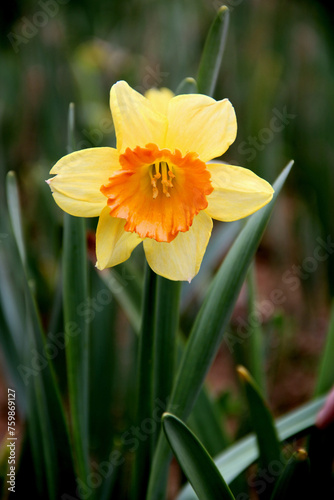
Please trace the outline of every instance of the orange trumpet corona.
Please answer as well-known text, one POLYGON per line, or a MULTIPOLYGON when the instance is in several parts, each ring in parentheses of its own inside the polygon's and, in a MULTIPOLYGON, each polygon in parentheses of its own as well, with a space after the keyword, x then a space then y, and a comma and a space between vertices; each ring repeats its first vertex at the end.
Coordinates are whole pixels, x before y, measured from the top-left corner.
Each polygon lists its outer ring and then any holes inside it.
POLYGON ((161 150, 154 144, 147 144, 145 148, 139 146, 132 150, 128 147, 119 159, 122 169, 114 173, 109 179, 109 183, 101 187, 101 191, 108 199, 107 203, 110 208, 110 216, 126 219, 125 230, 131 232, 135 232, 142 238, 152 238, 159 242, 170 242, 176 237, 178 233, 188 231, 193 222, 194 216, 207 207, 208 203, 206 198, 213 190, 210 180, 210 175, 205 163, 201 161, 196 153, 188 153, 183 157, 179 149, 172 153, 166 149, 161 150))

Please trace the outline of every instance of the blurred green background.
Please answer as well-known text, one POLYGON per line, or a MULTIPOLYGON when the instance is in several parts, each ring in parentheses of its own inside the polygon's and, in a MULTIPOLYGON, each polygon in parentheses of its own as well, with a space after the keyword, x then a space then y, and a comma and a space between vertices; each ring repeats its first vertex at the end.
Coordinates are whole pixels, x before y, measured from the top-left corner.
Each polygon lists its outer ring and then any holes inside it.
MULTIPOLYGON (((268 331, 284 332, 286 340, 279 338, 267 344, 267 357, 274 397, 278 379, 283 382, 275 404, 279 412, 310 397, 319 353, 323 345, 327 324, 330 299, 334 293, 334 251, 331 244, 334 238, 333 208, 334 204, 334 121, 334 42, 332 24, 333 10, 323 1, 229 0, 231 18, 224 58, 215 95, 216 99, 229 98, 235 108, 238 121, 238 138, 224 157, 225 161, 251 169, 272 183, 289 159, 295 159, 295 165, 258 254, 257 269, 259 300, 266 299, 274 288, 282 289, 285 300, 262 318, 268 331), (319 260, 314 255, 320 239, 327 247, 326 258, 319 260), (284 384, 286 378, 290 380, 291 395, 284 384), (291 342, 291 332, 296 333, 297 341, 291 342), (280 362, 284 354, 283 369, 280 362)), ((207 31, 217 10, 224 3, 219 0, 119 1, 55 0, 9 2, 6 15, 1 16, 0 146, 0 197, 1 215, 5 214, 4 178, 9 169, 17 173, 21 191, 21 202, 30 269, 35 282, 38 301, 46 325, 50 319, 50 304, 54 302, 61 242, 62 213, 53 201, 49 188, 44 182, 53 164, 66 153, 68 104, 73 101, 76 106, 77 131, 76 140, 77 149, 114 144, 115 140, 108 101, 110 88, 117 80, 124 79, 134 88, 142 92, 153 86, 175 88, 184 77, 195 76, 207 31)), ((196 293, 185 290, 183 306, 183 325, 186 332, 204 291, 200 275, 193 282, 196 293)), ((238 319, 244 314, 242 296, 230 327, 238 329, 238 319)), ((217 381, 226 375, 218 368, 210 381, 214 390, 221 388, 217 381)), ((1 217, 0 236, 5 239, 9 232, 5 217, 1 217)), ((216 258, 216 264, 223 256, 224 248, 216 258)))

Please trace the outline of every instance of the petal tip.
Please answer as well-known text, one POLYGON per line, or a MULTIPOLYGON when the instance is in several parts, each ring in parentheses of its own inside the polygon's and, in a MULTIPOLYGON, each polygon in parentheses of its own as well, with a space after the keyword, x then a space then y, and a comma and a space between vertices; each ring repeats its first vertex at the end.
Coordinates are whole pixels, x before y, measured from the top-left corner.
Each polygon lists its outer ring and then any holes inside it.
POLYGON ((115 82, 112 86, 110 90, 111 93, 115 88, 123 86, 124 87, 129 87, 128 83, 124 80, 119 80, 115 82))

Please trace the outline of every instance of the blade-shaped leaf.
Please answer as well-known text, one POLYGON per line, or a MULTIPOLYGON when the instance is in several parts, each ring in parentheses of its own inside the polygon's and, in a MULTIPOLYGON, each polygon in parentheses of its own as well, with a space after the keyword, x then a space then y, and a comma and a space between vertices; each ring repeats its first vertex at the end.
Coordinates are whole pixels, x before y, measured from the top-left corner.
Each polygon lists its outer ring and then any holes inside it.
POLYGON ((196 402, 188 420, 188 424, 205 446, 211 455, 216 455, 226 448, 229 443, 229 440, 224 428, 223 428, 219 413, 216 408, 213 401, 211 401, 209 395, 205 389, 203 386, 199 394, 196 402))
MULTIPOLYGON (((118 267, 122 271, 119 272, 114 269, 101 271, 96 271, 101 279, 125 313, 134 331, 139 335, 140 323, 140 290, 135 291, 137 284, 135 277, 131 269, 127 267, 128 261, 118 267)), ((210 450, 217 453, 226 446, 227 440, 216 415, 214 406, 204 388, 199 392, 199 405, 196 404, 192 412, 192 424, 196 430, 201 425, 201 436, 206 436, 205 443, 210 446, 210 450), (202 424, 204 419, 209 419, 210 425, 204 429, 202 424)), ((155 393, 154 401, 157 398, 165 404, 168 398, 162 395, 167 394, 170 383, 167 379, 172 376, 172 371, 166 357, 164 365, 169 367, 167 372, 156 358, 155 362, 161 375, 155 375, 156 379, 160 378, 160 382, 155 381, 155 385, 160 387, 161 381, 163 385, 162 389, 155 393), (168 373, 167 378, 163 375, 168 373)), ((176 343, 177 359, 181 359, 185 345, 183 338, 183 334, 179 329, 176 343)), ((171 314, 169 306, 164 309, 171 316, 169 321, 173 322, 178 318, 173 306, 171 314)), ((163 407, 156 406, 155 411, 156 415, 163 412, 163 407)), ((170 350, 164 353, 169 359, 172 354, 170 350)), ((161 342, 159 342, 161 351, 165 350, 164 349, 161 342)), ((161 307, 163 307, 164 301, 162 298, 161 303, 161 307)), ((167 342, 171 343, 171 339, 167 337, 167 342)), ((168 282, 173 286, 176 282, 168 282)), ((176 297, 172 298, 174 302, 176 297)))
MULTIPOLYGON (((95 266, 91 265, 89 269, 89 279, 91 291, 92 301, 96 306, 86 308, 89 315, 91 330, 89 352, 90 374, 90 392, 89 397, 90 417, 89 422, 90 452, 94 459, 94 468, 98 464, 107 463, 112 449, 115 445, 115 425, 114 408, 118 405, 120 388, 119 379, 120 359, 117 332, 117 304, 111 293, 100 278, 103 273, 97 272, 95 266)), ((96 486, 96 497, 100 500, 109 500, 112 496, 112 489, 118 472, 118 468, 110 468, 107 473, 103 472, 104 478, 101 484, 96 486)))
POLYGON ((318 372, 319 374, 315 391, 315 395, 320 395, 327 391, 333 386, 334 380, 334 366, 333 362, 334 342, 334 300, 332 303, 330 320, 325 347, 318 372))
MULTIPOLYGON (((71 426, 74 450, 74 457, 77 473, 80 479, 85 482, 90 471, 88 454, 89 440, 88 407, 89 385, 89 360, 88 356, 89 340, 88 336, 89 332, 85 314, 82 314, 82 309, 89 303, 88 294, 88 272, 86 246, 86 233, 85 220, 65 213, 64 218, 63 247, 63 292, 64 330, 66 338, 66 357, 71 426)), ((74 106, 72 102, 69 108, 68 125, 69 136, 68 143, 68 150, 72 152, 74 141, 74 106)))
MULTIPOLYGON (((257 384, 263 395, 265 394, 265 389, 264 362, 264 355, 263 336, 261 327, 259 321, 252 321, 248 326, 249 331, 247 337, 242 345, 244 351, 248 351, 247 361, 249 370, 257 384)), ((256 308, 257 294, 256 285, 255 262, 253 261, 249 269, 247 277, 248 303, 248 315, 252 318, 256 317, 256 308)))
MULTIPOLYGON (((21 274, 22 278, 25 303, 25 318, 27 342, 19 364, 17 368, 23 380, 27 395, 27 412, 28 428, 36 474, 41 480, 39 486, 42 490, 45 481, 50 500, 57 497, 62 489, 69 492, 74 492, 75 486, 73 465, 68 432, 58 387, 56 383, 52 363, 46 354, 45 341, 35 300, 30 287, 24 260, 25 250, 19 249, 19 245, 24 244, 22 237, 22 228, 16 228, 13 233, 17 243, 17 248, 12 255, 15 272, 21 274)), ((11 197, 11 204, 16 207, 16 213, 13 217, 13 211, 9 211, 12 227, 21 223, 21 218, 18 214, 19 208, 18 189, 13 189, 13 183, 17 181, 11 173, 11 187, 6 194, 11 197)), ((16 290, 17 294, 22 294, 21 290, 16 290)))
POLYGON ((83 305, 88 304, 87 275, 87 265, 85 243, 85 221, 65 213, 64 221, 63 266, 63 297, 64 319, 64 331, 66 339, 66 357, 69 397, 73 439, 77 472, 82 479, 88 475, 88 371, 88 326, 85 315, 80 314, 83 305))
POLYGON ((183 289, 181 300, 181 311, 186 309, 192 302, 194 300, 202 301, 214 274, 214 270, 218 267, 221 262, 223 257, 230 247, 240 231, 242 226, 242 221, 234 221, 229 223, 224 223, 216 227, 213 232, 202 262, 200 272, 194 279, 189 287, 187 284, 183 289))
POLYGON ((177 88, 175 92, 175 95, 186 94, 198 93, 198 89, 196 80, 194 78, 188 77, 181 81, 177 88))
POLYGON ((267 469, 271 461, 280 461, 280 452, 281 452, 273 417, 266 403, 263 398, 257 385, 248 372, 244 367, 240 366, 237 369, 238 374, 244 386, 250 415, 252 428, 253 428, 257 437, 258 448, 259 447, 261 467, 267 469))
POLYGON ((207 37, 200 62, 197 78, 197 84, 200 93, 205 94, 209 96, 213 95, 224 51, 229 22, 229 12, 228 7, 223 6, 219 8, 217 15, 212 24, 207 37))
MULTIPOLYGON (((229 484, 242 472, 254 462, 258 459, 258 450, 256 442, 256 437, 252 434, 242 439, 215 458, 215 462, 220 472, 228 484, 229 484)), ((315 423, 317 414, 324 403, 326 397, 322 396, 308 403, 280 418, 275 421, 277 432, 281 442, 303 434, 309 430, 315 423)), ((196 500, 196 496, 189 484, 184 487, 177 500, 196 500)))
POLYGON ((7 200, 8 206, 8 210, 10 217, 15 238, 22 262, 24 267, 26 267, 26 255, 23 236, 21 217, 20 207, 19 200, 19 195, 15 173, 11 171, 7 173, 6 182, 7 200))
MULTIPOLYGON (((251 217, 234 243, 219 270, 208 292, 205 300, 197 316, 193 327, 175 380, 169 405, 167 410, 186 420, 192 408, 207 372, 213 360, 219 346, 248 269, 263 234, 279 192, 292 167, 291 161, 281 174, 274 185, 275 193, 272 201, 251 217)), ((165 487, 166 469, 169 459, 169 451, 163 436, 161 434, 153 463, 148 494, 148 500, 155 500, 160 498, 165 487)))
POLYGON ((96 270, 102 280, 108 288, 117 302, 122 308, 135 332, 138 334, 140 327, 140 291, 137 292, 137 285, 135 276, 128 267, 126 262, 115 269, 105 269, 103 272, 96 270))
MULTIPOLYGON (((2 368, 6 376, 15 387, 17 396, 17 411, 23 416, 26 412, 26 393, 23 381, 17 369, 20 364, 20 355, 17 348, 16 335, 17 329, 12 330, 14 325, 8 325, 5 320, 4 314, 4 310, 8 301, 1 300, 4 295, 0 294, 0 342, 4 360, 3 366, 2 368)), ((7 262, 3 253, 3 249, 0 245, 0 277, 1 285, 5 288, 8 282, 5 272, 8 271, 7 262)), ((11 304, 17 308, 16 313, 20 315, 20 320, 24 319, 24 311, 15 303, 11 304)), ((26 329, 22 327, 21 333, 26 329)), ((12 298, 16 297, 14 294, 12 298)))
POLYGON ((168 441, 180 465, 200 500, 214 500, 218 499, 225 500, 233 500, 234 498, 229 488, 220 474, 209 454, 197 438, 192 432, 180 419, 169 413, 163 414, 163 427, 168 441))

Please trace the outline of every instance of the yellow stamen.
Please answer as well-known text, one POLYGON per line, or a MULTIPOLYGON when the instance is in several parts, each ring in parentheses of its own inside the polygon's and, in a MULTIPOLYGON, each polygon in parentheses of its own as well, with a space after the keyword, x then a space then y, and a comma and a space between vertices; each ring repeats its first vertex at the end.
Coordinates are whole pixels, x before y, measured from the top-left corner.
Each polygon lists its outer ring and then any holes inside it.
POLYGON ((168 189, 173 187, 172 180, 175 176, 173 172, 169 168, 168 164, 164 161, 160 162, 156 162, 154 165, 150 165, 149 172, 150 177, 152 186, 153 198, 156 199, 159 193, 157 185, 157 180, 161 178, 161 181, 163 193, 168 199, 170 196, 168 189), (152 176, 153 168, 154 167, 156 173, 152 176))
POLYGON ((156 173, 153 177, 152 173, 153 169, 153 165, 150 165, 149 169, 149 173, 151 180, 153 196, 154 199, 156 199, 159 193, 157 186, 157 178, 158 180, 161 176, 161 175, 157 170, 156 164, 155 163, 156 173))

